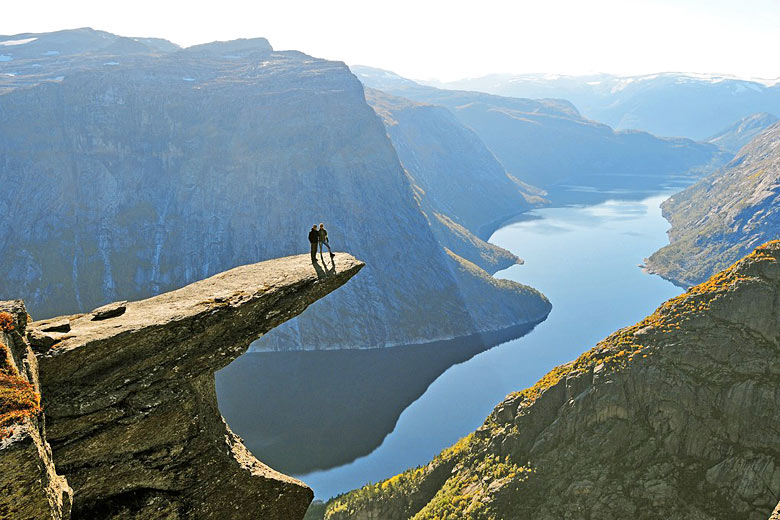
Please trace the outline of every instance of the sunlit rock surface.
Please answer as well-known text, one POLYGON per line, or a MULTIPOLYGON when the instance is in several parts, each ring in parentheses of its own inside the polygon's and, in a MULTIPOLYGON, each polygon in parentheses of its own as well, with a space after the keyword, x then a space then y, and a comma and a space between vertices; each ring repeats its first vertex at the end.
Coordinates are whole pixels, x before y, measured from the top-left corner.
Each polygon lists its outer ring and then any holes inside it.
POLYGON ((307 254, 243 266, 146 300, 123 303, 89 313, 31 323, 27 334, 38 354, 41 392, 55 462, 74 489, 73 519, 109 518, 301 519, 314 493, 302 482, 284 475, 256 460, 227 426, 218 411, 213 374, 246 351, 251 342, 347 282, 365 265, 346 253, 336 253, 334 264, 313 266, 307 254))
POLYGON ((780 312, 776 304, 780 295, 780 240, 764 245, 732 267, 666 303, 640 323, 617 331, 572 362, 555 368, 531 388, 507 396, 476 432, 441 453, 429 464, 331 500, 324 517, 331 519, 535 518, 541 520, 567 518, 767 519, 775 507, 780 487, 780 411, 776 402, 780 391, 780 312))

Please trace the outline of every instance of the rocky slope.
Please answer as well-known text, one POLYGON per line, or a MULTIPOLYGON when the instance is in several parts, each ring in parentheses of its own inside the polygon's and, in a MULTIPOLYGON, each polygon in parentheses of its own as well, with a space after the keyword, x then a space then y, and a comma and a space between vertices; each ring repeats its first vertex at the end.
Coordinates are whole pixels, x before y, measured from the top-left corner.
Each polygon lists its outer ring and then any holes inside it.
POLYGON ((132 39, 104 49, 101 34, 86 34, 97 41, 90 50, 53 56, 18 57, 25 45, 40 44, 59 52, 64 35, 19 35, 37 40, 13 46, 14 60, 0 62, 0 72, 15 73, 0 99, 0 178, 5 190, 0 203, 0 266, 7 282, 0 289, 0 297, 23 297, 34 315, 43 317, 78 312, 118 299, 138 299, 167 291, 240 264, 307 251, 306 233, 313 223, 326 222, 333 246, 353 251, 369 264, 363 276, 306 315, 274 330, 257 348, 272 349, 379 347, 466 335, 484 329, 493 318, 479 313, 492 300, 506 303, 502 323, 490 323, 504 328, 545 318, 550 304, 539 294, 519 285, 500 288, 484 284, 482 274, 465 274, 437 240, 380 121, 365 101, 362 85, 343 64, 316 59, 294 51, 275 52, 265 39, 218 42, 170 52, 140 52, 132 39), (462 292, 480 284, 485 290, 473 301, 465 301, 462 292), (521 307, 527 314, 510 314, 521 307))
MULTIPOLYGON (((21 329, 37 355, 42 404, 47 424, 46 433, 58 471, 64 474, 74 490, 73 519, 167 518, 260 518, 284 520, 302 518, 314 493, 301 482, 276 472, 255 459, 226 425, 218 410, 213 373, 244 353, 251 342, 349 281, 365 264, 346 254, 339 252, 334 269, 314 268, 307 254, 238 267, 168 293, 135 302, 117 302, 91 312, 34 322, 21 329)), ((1 476, 22 474, 27 493, 39 490, 29 482, 39 476, 30 466, 20 466, 5 442, 0 447, 1 476)), ((22 501, 19 493, 12 495, 11 508, 22 501)))
POLYGON ((670 244, 653 254, 647 261, 649 270, 684 286, 697 283, 745 255, 759 244, 780 237, 780 123, 775 123, 742 149, 735 159, 720 171, 668 199, 662 206, 664 215, 672 225, 669 234, 670 244))
POLYGON ((584 118, 570 102, 558 99, 527 99, 503 97, 470 91, 444 90, 400 80, 386 71, 356 66, 351 69, 368 86, 420 102, 442 105, 450 109, 457 119, 474 130, 512 176, 545 189, 560 183, 587 184, 590 176, 609 174, 638 178, 646 176, 654 178, 687 173, 694 169, 705 170, 723 161, 723 155, 716 146, 679 138, 659 138, 642 131, 615 131, 608 126, 584 118))
POLYGON ((774 115, 763 112, 751 115, 741 119, 708 139, 709 142, 718 146, 736 155, 741 148, 747 144, 761 133, 767 128, 778 121, 778 118, 774 115))
POLYGON ((555 368, 531 388, 512 394, 497 406, 481 428, 435 458, 431 463, 331 500, 324 516, 329 519, 520 518, 550 519, 569 518, 767 519, 776 505, 780 484, 780 410, 776 405, 780 387, 780 317, 776 303, 780 297, 780 240, 764 245, 732 267, 666 303, 640 323, 618 331, 572 362, 555 368))
POLYGON ((683 136, 698 140, 705 139, 739 119, 758 112, 780 112, 780 78, 772 80, 753 80, 715 74, 699 74, 669 72, 634 76, 617 76, 606 74, 583 76, 570 76, 549 74, 497 75, 452 82, 441 85, 446 88, 474 90, 505 96, 532 98, 564 98, 573 102, 584 115, 619 129, 640 129, 664 136, 683 136))
POLYGON ((57 474, 50 447, 46 439, 46 429, 40 401, 40 388, 38 378, 38 365, 34 354, 26 338, 28 317, 23 301, 0 302, 0 518, 18 520, 66 520, 70 518, 72 491, 65 478, 57 474))

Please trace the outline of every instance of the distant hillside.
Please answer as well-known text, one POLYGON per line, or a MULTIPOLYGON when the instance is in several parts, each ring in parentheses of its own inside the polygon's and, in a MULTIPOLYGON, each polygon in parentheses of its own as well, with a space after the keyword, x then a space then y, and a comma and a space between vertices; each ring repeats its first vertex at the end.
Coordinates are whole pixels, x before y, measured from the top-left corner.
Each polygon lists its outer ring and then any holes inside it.
POLYGON ((780 123, 775 123, 744 147, 736 158, 723 169, 667 200, 662 206, 664 215, 672 225, 669 234, 670 244, 651 255, 647 264, 650 270, 683 285, 696 284, 743 256, 759 244, 780 237, 780 123))
POLYGON ((438 89, 409 82, 386 71, 356 66, 351 70, 368 86, 420 102, 447 106, 459 121, 474 130, 512 176, 545 189, 558 184, 586 184, 585 179, 599 175, 610 174, 636 178, 644 176, 659 178, 671 175, 685 175, 694 170, 705 170, 725 160, 723 154, 715 145, 698 143, 685 139, 663 139, 644 132, 617 132, 605 125, 583 118, 569 101, 554 99, 535 100, 504 97, 475 92, 438 89))
POLYGON ((741 119, 708 139, 709 142, 718 146, 736 155, 741 148, 747 144, 767 128, 778 121, 778 117, 767 113, 757 113, 741 119))
POLYGON ((736 121, 758 112, 780 113, 780 78, 768 81, 748 80, 717 74, 691 74, 670 72, 635 76, 618 76, 603 74, 584 76, 572 76, 548 74, 496 75, 435 85, 445 88, 475 90, 499 95, 526 98, 565 98, 574 103, 585 116, 607 124, 617 129, 640 129, 662 136, 683 136, 698 140, 704 140, 736 121))
POLYGON ((478 430, 436 456, 430 463, 332 499, 322 514, 327 520, 360 519, 406 520, 463 519, 584 519, 767 520, 777 503, 780 490, 780 408, 776 405, 780 386, 780 324, 776 307, 780 292, 780 242, 772 242, 758 249, 732 267, 664 304, 642 321, 614 333, 570 363, 554 368, 532 387, 506 396, 478 430))
POLYGON ((403 165, 418 188, 422 205, 440 241, 459 255, 491 271, 511 265, 515 259, 514 255, 477 237, 487 239, 497 224, 510 217, 544 203, 543 192, 525 184, 510 176, 473 131, 462 124, 444 107, 418 103, 373 89, 366 89, 366 99, 381 118, 403 165))
POLYGON ((550 311, 549 301, 529 287, 498 281, 438 243, 380 120, 365 101, 363 87, 342 63, 317 59, 295 51, 275 52, 264 38, 220 42, 167 52, 157 39, 152 53, 146 43, 89 30, 5 37, 18 43, 2 50, 13 58, 0 63, 0 179, 4 190, 0 203, 0 265, 3 275, 0 298, 23 298, 35 318, 86 311, 111 300, 143 298, 187 284, 235 266, 308 251, 307 233, 312 224, 326 222, 334 249, 359 255, 368 265, 349 287, 262 338, 258 348, 273 349, 377 347, 422 342, 539 321, 550 311), (22 52, 25 45, 38 45, 36 51, 22 52), (59 50, 60 54, 39 54, 42 49, 59 50))

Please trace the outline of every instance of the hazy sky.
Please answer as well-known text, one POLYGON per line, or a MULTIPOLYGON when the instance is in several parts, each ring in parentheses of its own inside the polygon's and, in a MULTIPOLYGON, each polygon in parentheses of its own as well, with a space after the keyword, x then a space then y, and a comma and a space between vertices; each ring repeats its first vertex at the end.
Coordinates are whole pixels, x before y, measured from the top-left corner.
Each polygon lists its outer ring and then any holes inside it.
POLYGON ((185 46, 209 41, 258 36, 267 37, 276 49, 298 49, 314 56, 386 68, 412 78, 448 80, 497 72, 615 73, 630 74, 665 71, 714 72, 765 78, 780 77, 780 63, 775 56, 780 44, 780 0, 548 0, 532 1, 384 0, 241 1, 235 0, 106 0, 4 1, 0 5, 0 34, 47 31, 87 26, 129 36, 160 36, 185 46))

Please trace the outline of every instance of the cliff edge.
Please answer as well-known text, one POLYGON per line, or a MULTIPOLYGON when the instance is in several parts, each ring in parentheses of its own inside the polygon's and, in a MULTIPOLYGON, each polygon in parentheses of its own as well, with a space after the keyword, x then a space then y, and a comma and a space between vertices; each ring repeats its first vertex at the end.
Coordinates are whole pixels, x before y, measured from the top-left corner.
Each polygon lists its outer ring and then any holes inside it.
POLYGON ((28 316, 22 300, 0 302, 0 518, 18 520, 68 520, 70 515, 72 492, 65 478, 57 474, 50 447, 46 440, 45 424, 40 401, 40 391, 36 358, 26 339, 28 316))
POLYGON ((777 405, 780 386, 780 240, 763 245, 735 265, 662 305, 640 323, 617 331, 572 362, 553 369, 533 387, 507 396, 479 429, 423 466, 331 500, 324 515, 328 519, 532 518, 536 519, 585 518, 745 519, 766 520, 776 506, 780 490, 780 411, 777 405))
MULTIPOLYGON (((250 343, 348 281, 365 265, 348 254, 336 253, 334 265, 313 267, 307 254, 238 267, 171 292, 141 301, 112 303, 90 313, 34 322, 27 326, 26 337, 38 358, 41 404, 45 413, 48 439, 58 471, 65 475, 74 491, 73 519, 110 518, 289 519, 302 518, 314 494, 304 483, 275 471, 255 459, 226 425, 218 410, 213 374, 246 351, 250 343)), ((5 450, 0 450, 0 463, 6 468, 5 450)))

